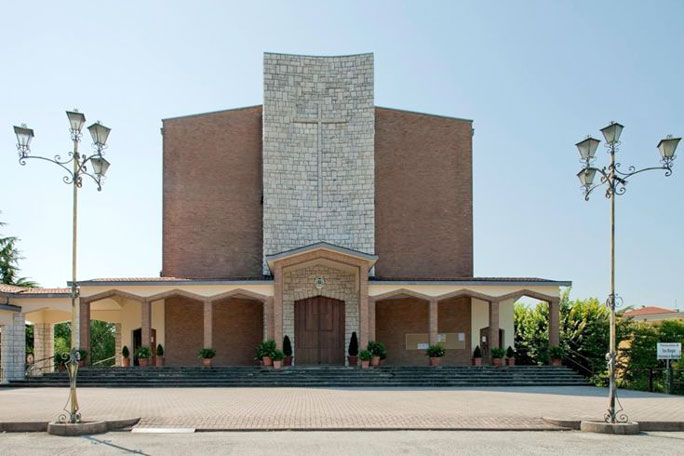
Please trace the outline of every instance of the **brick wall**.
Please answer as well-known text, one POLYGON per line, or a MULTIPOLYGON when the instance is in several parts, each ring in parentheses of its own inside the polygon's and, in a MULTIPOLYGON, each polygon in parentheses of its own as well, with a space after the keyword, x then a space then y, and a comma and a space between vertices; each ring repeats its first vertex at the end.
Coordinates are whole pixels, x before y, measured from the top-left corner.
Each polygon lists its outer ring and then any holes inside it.
POLYGON ((165 352, 165 364, 172 366, 193 366, 202 364, 198 358, 198 350, 203 347, 203 330, 204 326, 203 313, 203 303, 185 298, 174 297, 165 299, 165 339, 166 343, 165 352))
POLYGON ((255 349, 262 340, 263 332, 263 303, 259 301, 233 298, 213 303, 213 347, 217 352, 213 365, 256 365, 253 359, 255 349))
POLYGON ((472 125, 470 121, 421 114, 376 107, 375 154, 376 254, 380 256, 376 266, 376 278, 442 278, 472 276, 473 270, 472 171, 472 125))
POLYGON ((464 297, 447 300, 439 303, 438 308, 438 333, 465 333, 465 349, 460 349, 446 350, 446 355, 442 360, 442 364, 447 365, 469 365, 471 362, 471 302, 470 298, 464 297))
POLYGON ((386 346, 388 353, 385 365, 428 365, 428 359, 423 350, 406 350, 406 333, 429 333, 429 305, 427 301, 411 298, 387 300, 376 302, 376 341, 381 342, 386 346))
POLYGON ((163 207, 163 275, 190 278, 238 278, 261 276, 262 242, 262 188, 261 145, 262 131, 261 106, 164 120, 163 207))

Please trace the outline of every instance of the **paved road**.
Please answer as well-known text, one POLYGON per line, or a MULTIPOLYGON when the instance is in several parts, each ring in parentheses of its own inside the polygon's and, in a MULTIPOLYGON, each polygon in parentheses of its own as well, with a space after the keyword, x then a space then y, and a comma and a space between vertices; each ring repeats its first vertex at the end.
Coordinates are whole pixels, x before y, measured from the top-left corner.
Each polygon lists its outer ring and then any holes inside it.
MULTIPOLYGON (((142 417, 139 427, 171 427, 221 430, 236 429, 487 429, 495 428, 538 429, 549 428, 540 417, 587 418, 600 418, 604 413, 607 391, 601 388, 585 387, 514 387, 477 389, 454 388, 444 389, 412 389, 218 388, 151 388, 147 389, 105 388, 85 388, 78 390, 84 420, 142 417)), ((67 388, 19 388, 0 390, 0 421, 53 421, 69 396, 67 388)), ((632 420, 684 420, 684 397, 621 391, 622 402, 632 420)))
POLYGON ((45 434, 0 434, 0 448, 3 456, 18 455, 106 455, 129 454, 162 455, 288 455, 400 455, 517 455, 602 455, 641 456, 680 455, 684 446, 684 433, 656 433, 633 436, 613 436, 575 432, 481 432, 459 431, 388 431, 382 432, 224 432, 188 434, 150 434, 118 433, 72 438, 56 437, 45 434))

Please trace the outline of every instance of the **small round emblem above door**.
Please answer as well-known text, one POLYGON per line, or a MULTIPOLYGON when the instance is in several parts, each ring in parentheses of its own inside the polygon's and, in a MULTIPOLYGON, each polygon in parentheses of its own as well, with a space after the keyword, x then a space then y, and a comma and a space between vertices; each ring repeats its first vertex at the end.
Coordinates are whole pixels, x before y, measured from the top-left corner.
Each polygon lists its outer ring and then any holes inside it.
POLYGON ((325 284, 325 281, 323 277, 317 277, 314 281, 314 285, 316 289, 320 290, 324 288, 325 284))

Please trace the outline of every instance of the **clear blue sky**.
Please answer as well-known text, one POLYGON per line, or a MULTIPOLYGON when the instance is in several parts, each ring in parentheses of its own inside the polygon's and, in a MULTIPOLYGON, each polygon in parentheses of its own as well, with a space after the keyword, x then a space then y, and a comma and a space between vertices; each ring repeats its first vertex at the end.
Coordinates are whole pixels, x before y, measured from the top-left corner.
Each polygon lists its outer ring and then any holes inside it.
MULTIPOLYGON (((12 125, 24 121, 36 130, 33 152, 43 154, 65 153, 70 146, 64 109, 78 107, 91 121, 100 120, 113 129, 107 155, 112 164, 106 186, 100 194, 88 183, 81 193, 80 278, 158 275, 161 265, 161 118, 262 103, 262 53, 266 51, 326 55, 375 52, 377 105, 474 119, 475 271, 478 276, 537 276, 574 281, 573 297, 606 296, 608 292, 608 201, 598 194, 588 203, 583 200, 575 175, 580 167, 574 143, 613 120, 625 124, 620 162, 642 166, 658 164, 656 144, 666 134, 684 135, 684 92, 683 87, 684 3, 680 1, 396 2, 107 2, 9 2, 0 18, 2 52, 0 133, 3 198, 0 218, 9 224, 3 233, 21 236, 22 272, 45 286, 63 286, 69 277, 71 197, 57 167, 35 161, 22 168, 17 162, 12 125)), ((684 263, 684 150, 680 150, 673 177, 656 174, 637 176, 617 206, 618 291, 628 305, 684 305, 682 286, 684 263)))

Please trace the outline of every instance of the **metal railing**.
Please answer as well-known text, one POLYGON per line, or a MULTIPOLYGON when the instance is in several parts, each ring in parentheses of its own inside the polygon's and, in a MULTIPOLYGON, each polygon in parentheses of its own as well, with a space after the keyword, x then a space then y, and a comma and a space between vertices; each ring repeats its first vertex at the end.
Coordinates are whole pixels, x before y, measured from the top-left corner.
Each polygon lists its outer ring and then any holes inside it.
POLYGON ((107 367, 112 367, 116 364, 115 359, 116 361, 116 355, 112 356, 92 363, 90 367, 100 368, 107 367), (103 365, 106 363, 111 361, 115 361, 113 363, 108 365, 103 365))
POLYGON ((27 365, 25 371, 25 378, 29 378, 43 375, 46 371, 50 372, 54 371, 55 367, 55 355, 41 359, 40 360, 36 360, 32 363, 27 365))

